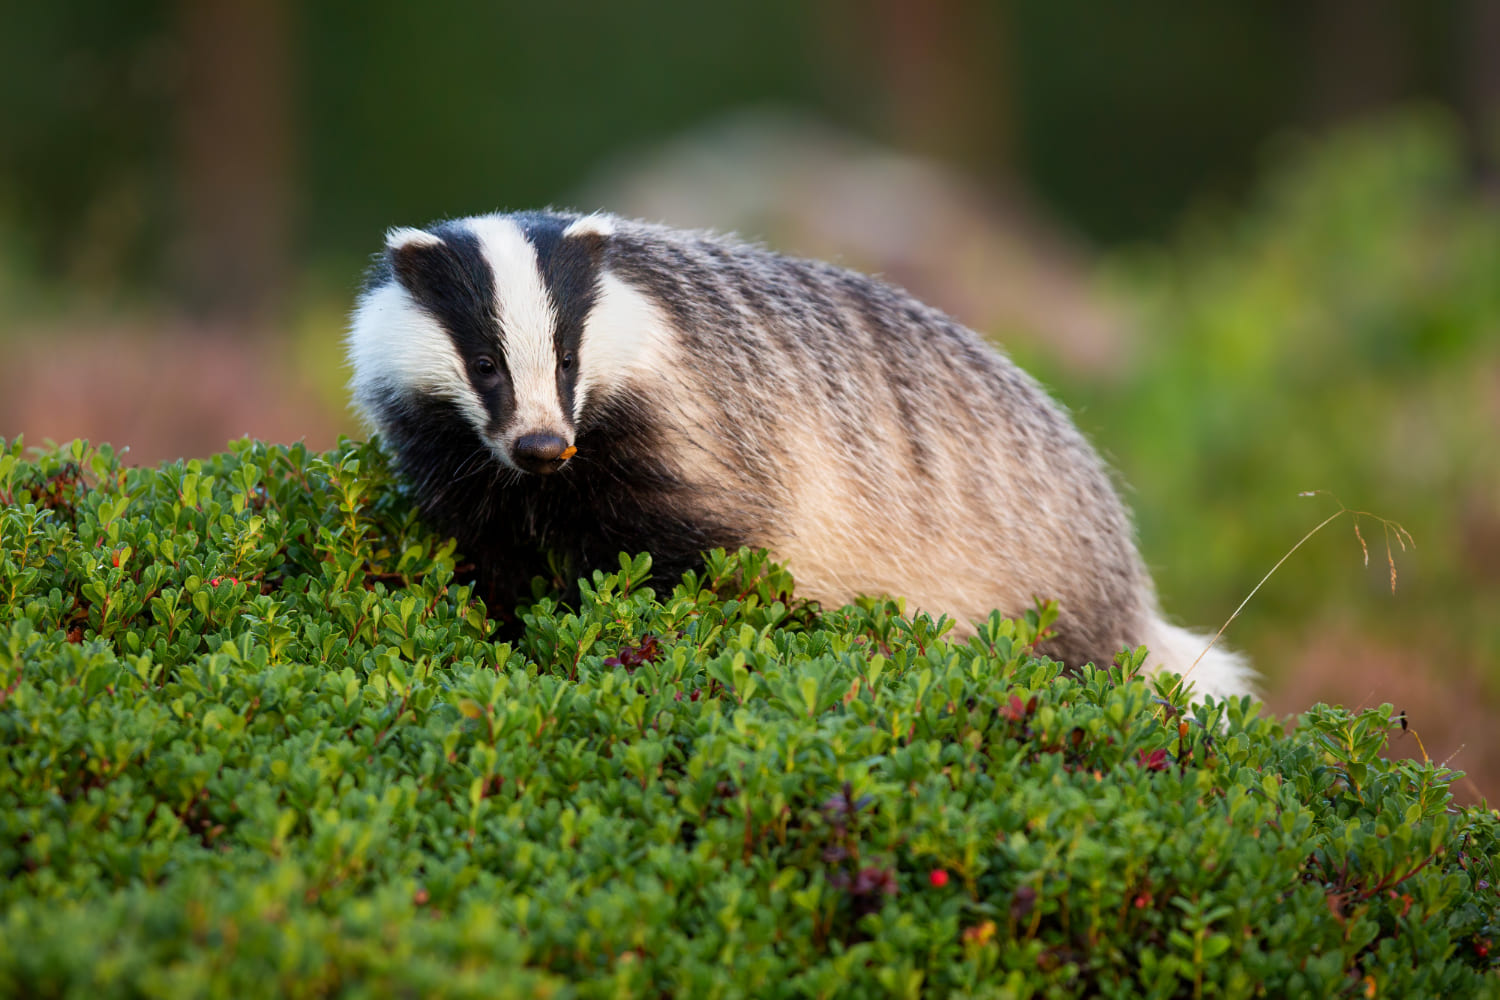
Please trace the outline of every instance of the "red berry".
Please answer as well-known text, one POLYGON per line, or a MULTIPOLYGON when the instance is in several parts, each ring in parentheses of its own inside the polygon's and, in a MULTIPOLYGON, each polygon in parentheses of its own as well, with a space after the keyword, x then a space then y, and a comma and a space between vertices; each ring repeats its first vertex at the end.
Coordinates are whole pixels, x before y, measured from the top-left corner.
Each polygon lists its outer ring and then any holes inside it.
POLYGON ((930 872, 929 877, 930 884, 935 888, 942 888, 949 882, 949 875, 947 871, 943 869, 935 869, 930 872))

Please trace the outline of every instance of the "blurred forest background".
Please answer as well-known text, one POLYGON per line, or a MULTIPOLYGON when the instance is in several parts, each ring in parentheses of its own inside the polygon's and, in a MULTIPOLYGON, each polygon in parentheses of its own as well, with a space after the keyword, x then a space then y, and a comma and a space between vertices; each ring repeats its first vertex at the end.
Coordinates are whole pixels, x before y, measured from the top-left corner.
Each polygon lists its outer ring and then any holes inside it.
MULTIPOLYGON (((0 437, 110 440, 140 463, 210 453, 240 434, 326 446, 357 427, 345 408, 340 336, 363 266, 387 226, 497 209, 566 204, 736 231, 776 247, 882 273, 994 338, 1051 386, 1120 472, 1168 612, 1199 627, 1217 627, 1305 531, 1346 503, 1402 522, 1417 542, 1387 565, 1388 532, 1377 519, 1359 521, 1369 566, 1348 517, 1335 522, 1289 558, 1226 634, 1265 672, 1269 705, 1291 713, 1318 699, 1403 708, 1431 755, 1469 773, 1460 794, 1500 799, 1500 9, 1498 0, 1331 0, 1102 4, 1071 0, 664 0, 655 4, 363 0, 77 0, 8 8, 0 47, 0 437)), ((1420 757, 1415 739, 1398 737, 1393 751, 1420 757)))

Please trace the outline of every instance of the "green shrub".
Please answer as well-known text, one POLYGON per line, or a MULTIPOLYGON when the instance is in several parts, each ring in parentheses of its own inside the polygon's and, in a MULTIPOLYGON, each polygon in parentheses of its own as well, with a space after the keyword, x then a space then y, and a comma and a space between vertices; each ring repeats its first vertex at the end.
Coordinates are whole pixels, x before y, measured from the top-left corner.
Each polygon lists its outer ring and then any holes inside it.
POLYGON ((586 580, 576 612, 542 595, 516 644, 493 644, 486 610, 457 578, 452 546, 422 529, 375 448, 347 443, 327 455, 242 441, 215 458, 140 470, 79 444, 32 457, 0 441, 0 994, 12 996, 913 996, 1473 996, 1498 991, 1500 821, 1490 810, 1452 808, 1444 769, 1377 756, 1393 723, 1390 707, 1356 714, 1319 706, 1289 736, 1244 700, 1193 708, 1136 675, 1140 654, 1072 678, 1029 652, 1052 609, 989 623, 965 643, 885 602, 823 611, 795 601, 789 576, 756 553, 711 554, 702 573, 647 585, 649 559, 621 557, 620 572, 586 580))

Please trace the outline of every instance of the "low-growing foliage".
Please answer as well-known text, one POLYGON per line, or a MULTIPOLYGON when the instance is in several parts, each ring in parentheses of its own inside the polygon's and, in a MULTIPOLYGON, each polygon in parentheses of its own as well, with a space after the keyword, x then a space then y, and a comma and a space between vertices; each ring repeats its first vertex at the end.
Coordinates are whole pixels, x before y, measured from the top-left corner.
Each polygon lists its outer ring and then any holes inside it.
POLYGON ((1493 811, 1454 809, 1441 767, 1380 759, 1392 712, 1314 708, 1289 735, 1244 699, 1195 707, 1138 675, 1142 651, 1072 677, 1030 651, 1053 611, 988 621, 969 639, 880 600, 832 611, 797 602, 789 574, 752 552, 710 554, 701 573, 656 581, 643 555, 583 582, 576 610, 542 594, 516 643, 494 643, 490 614, 458 576, 452 546, 422 528, 375 447, 347 443, 327 455, 245 441, 211 459, 140 470, 80 443, 27 458, 18 442, 0 448, 0 994, 14 996, 988 996, 1474 996, 1497 991, 1500 825, 1493 811))

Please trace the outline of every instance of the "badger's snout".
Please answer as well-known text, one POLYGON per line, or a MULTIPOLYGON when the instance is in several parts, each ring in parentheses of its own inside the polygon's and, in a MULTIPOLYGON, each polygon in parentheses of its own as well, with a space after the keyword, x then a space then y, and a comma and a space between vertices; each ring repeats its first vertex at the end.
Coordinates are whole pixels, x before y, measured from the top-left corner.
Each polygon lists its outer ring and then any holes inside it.
POLYGON ((511 457, 516 466, 525 471, 538 474, 547 474, 557 471, 575 451, 564 438, 550 432, 534 432, 520 436, 511 447, 511 457))

